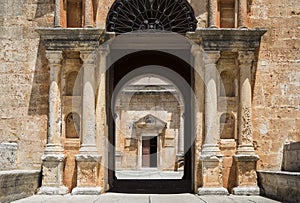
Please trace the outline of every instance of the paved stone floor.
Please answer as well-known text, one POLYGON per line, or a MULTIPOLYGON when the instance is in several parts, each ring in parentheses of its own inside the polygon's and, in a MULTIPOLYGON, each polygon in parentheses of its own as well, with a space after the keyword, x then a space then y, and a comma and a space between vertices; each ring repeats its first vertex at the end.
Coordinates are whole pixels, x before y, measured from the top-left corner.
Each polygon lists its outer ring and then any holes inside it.
POLYGON ((69 194, 62 196, 59 195, 55 196, 37 195, 15 201, 15 203, 84 203, 132 203, 233 203, 278 203, 278 201, 271 200, 261 196, 208 196, 201 196, 190 194, 172 194, 166 195, 150 194, 129 194, 111 193, 107 193, 99 196, 95 196, 89 195, 86 196, 78 195, 73 196, 69 194))

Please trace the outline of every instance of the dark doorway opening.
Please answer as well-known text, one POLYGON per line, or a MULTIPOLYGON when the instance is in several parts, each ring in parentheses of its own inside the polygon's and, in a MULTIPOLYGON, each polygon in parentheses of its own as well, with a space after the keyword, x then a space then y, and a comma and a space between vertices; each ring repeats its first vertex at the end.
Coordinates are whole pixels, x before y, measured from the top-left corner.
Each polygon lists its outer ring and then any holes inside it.
MULTIPOLYGON (((108 118, 107 116, 110 143, 114 146, 116 142, 115 133, 116 126, 114 121, 112 96, 118 83, 130 72, 144 66, 155 65, 163 67, 171 70, 182 77, 186 84, 187 85, 179 87, 179 88, 183 95, 185 103, 184 135, 184 174, 182 178, 174 180, 170 179, 118 179, 115 174, 115 149, 110 149, 109 158, 109 183, 111 192, 140 193, 174 193, 193 192, 193 163, 192 161, 194 156, 193 152, 194 134, 193 128, 194 118, 193 112, 194 106, 194 99, 192 95, 194 71, 192 67, 185 61, 169 53, 158 51, 139 51, 128 55, 127 55, 116 61, 108 70, 106 75, 107 93, 107 105, 108 118)), ((147 163, 151 167, 157 167, 157 155, 155 156, 158 144, 157 139, 152 138, 148 141, 142 142, 145 148, 145 154, 150 154, 147 162, 145 158, 145 168, 147 163), (146 152, 147 147, 148 152, 146 152)), ((172 76, 162 75, 175 84, 179 84, 172 76)), ((148 73, 160 75, 159 68, 154 68, 148 73)), ((191 50, 187 50, 186 55, 189 56, 191 50)))
POLYGON ((152 137, 144 136, 142 142, 142 167, 146 168, 148 167, 153 168, 157 167, 157 137, 152 137))

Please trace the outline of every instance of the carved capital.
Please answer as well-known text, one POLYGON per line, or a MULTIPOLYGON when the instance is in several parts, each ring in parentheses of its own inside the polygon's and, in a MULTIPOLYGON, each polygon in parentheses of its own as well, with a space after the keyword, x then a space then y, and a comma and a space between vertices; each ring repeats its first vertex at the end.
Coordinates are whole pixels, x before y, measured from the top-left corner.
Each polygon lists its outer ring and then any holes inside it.
POLYGON ((198 56, 202 53, 201 52, 199 45, 192 45, 191 50, 191 52, 195 58, 196 57, 198 56))
POLYGON ((205 51, 203 55, 204 56, 205 64, 216 64, 220 57, 220 51, 205 51))
POLYGON ((254 52, 250 51, 239 51, 238 54, 238 61, 240 65, 246 65, 253 64, 251 63, 255 60, 255 56, 254 52))
POLYGON ((50 64, 51 65, 55 64, 56 65, 60 65, 63 59, 63 56, 62 51, 46 51, 46 57, 50 64))
POLYGON ((93 51, 80 51, 80 57, 82 60, 84 64, 94 64, 96 60, 95 52, 93 51))
POLYGON ((99 47, 99 52, 101 57, 106 57, 110 52, 110 50, 109 45, 104 44, 106 45, 101 45, 100 49, 99 47))

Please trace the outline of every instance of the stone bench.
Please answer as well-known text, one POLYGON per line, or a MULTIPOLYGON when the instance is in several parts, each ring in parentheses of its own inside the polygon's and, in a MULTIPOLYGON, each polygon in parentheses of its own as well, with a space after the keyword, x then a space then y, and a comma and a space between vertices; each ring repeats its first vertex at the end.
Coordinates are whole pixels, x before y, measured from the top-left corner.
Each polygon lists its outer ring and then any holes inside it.
POLYGON ((261 189, 261 194, 264 196, 281 201, 292 202, 300 202, 300 172, 275 171, 258 171, 258 175, 259 185, 261 189))
POLYGON ((282 169, 283 171, 287 171, 300 172, 300 142, 295 142, 293 143, 285 144, 283 150, 283 156, 282 169))
POLYGON ((33 195, 36 191, 40 184, 40 181, 41 171, 37 170, 11 170, 9 171, 0 171, 0 202, 8 202, 12 201, 33 195))

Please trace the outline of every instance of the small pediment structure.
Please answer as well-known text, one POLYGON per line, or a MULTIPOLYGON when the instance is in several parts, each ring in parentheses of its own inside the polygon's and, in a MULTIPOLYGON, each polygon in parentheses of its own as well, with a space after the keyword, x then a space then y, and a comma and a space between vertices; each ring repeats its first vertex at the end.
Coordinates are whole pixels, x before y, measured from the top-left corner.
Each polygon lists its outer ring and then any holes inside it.
POLYGON ((166 127, 167 129, 167 123, 158 118, 151 114, 149 114, 141 118, 135 122, 134 121, 134 126, 136 130, 137 133, 139 134, 143 132, 163 133, 161 132, 163 132, 166 127))

